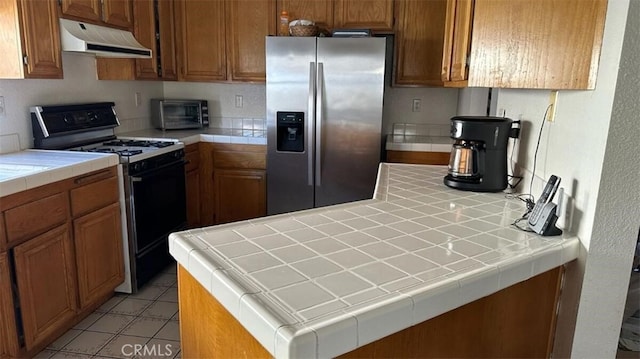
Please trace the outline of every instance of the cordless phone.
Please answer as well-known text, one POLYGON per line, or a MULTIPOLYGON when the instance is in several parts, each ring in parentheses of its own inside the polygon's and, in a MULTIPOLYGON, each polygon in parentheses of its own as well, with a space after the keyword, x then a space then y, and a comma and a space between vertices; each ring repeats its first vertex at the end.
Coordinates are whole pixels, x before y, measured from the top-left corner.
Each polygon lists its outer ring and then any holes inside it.
POLYGON ((557 218, 556 211, 556 206, 552 201, 559 186, 561 179, 555 175, 551 175, 540 197, 536 203, 532 211, 529 215, 528 220, 529 227, 535 232, 544 236, 551 235, 559 235, 563 231, 555 226, 557 218))

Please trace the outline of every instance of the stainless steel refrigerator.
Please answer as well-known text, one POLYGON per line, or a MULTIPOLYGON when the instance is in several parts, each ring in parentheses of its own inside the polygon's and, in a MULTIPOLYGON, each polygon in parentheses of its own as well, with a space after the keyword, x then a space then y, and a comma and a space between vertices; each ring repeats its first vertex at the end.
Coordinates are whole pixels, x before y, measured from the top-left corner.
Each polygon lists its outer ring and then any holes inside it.
POLYGON ((266 37, 266 43, 267 155, 267 214, 275 214, 371 198, 373 194, 381 152, 382 105, 383 101, 385 61, 385 38, 358 38, 266 37))

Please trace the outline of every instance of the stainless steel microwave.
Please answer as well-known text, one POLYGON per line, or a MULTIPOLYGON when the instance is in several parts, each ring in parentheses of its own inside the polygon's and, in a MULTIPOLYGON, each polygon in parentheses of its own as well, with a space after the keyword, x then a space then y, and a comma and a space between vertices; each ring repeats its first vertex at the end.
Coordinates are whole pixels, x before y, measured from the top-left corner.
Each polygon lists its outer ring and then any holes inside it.
POLYGON ((171 99, 151 99, 151 116, 152 124, 155 128, 162 129, 186 129, 208 127, 209 123, 208 104, 207 100, 171 99))

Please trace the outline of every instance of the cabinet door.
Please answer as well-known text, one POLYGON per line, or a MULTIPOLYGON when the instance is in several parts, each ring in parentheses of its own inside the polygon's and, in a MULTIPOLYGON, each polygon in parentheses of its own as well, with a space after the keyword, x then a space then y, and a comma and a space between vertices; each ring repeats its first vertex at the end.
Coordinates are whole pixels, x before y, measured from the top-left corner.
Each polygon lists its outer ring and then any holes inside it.
POLYGON ((391 31, 393 28, 393 0, 336 0, 335 5, 335 13, 334 24, 336 28, 361 28, 382 31, 391 31))
POLYGON ((174 0, 157 0, 158 12, 158 16, 157 21, 159 22, 160 50, 156 49, 160 54, 160 71, 159 76, 164 80, 177 80, 176 46, 175 44, 176 28, 174 18, 174 0))
POLYGON ((469 74, 469 86, 515 88, 578 89, 594 89, 602 41, 607 0, 594 0, 590 1, 576 0, 555 1, 549 0, 494 0, 475 2, 469 74))
POLYGON ((0 357, 11 352, 15 353, 19 350, 18 345, 18 337, 16 333, 16 326, 13 301, 13 292, 11 286, 11 281, 9 267, 9 261, 7 253, 4 252, 0 254, 0 337, 0 357))
POLYGON ((179 74, 179 79, 185 81, 217 81, 226 80, 225 28, 225 1, 191 0, 176 0, 175 4, 177 35, 179 74))
MULTIPOLYGON (((448 0, 446 13, 445 36, 443 52, 443 57, 442 80, 449 85, 453 85, 453 83, 467 80, 468 76, 468 68, 467 63, 470 50, 471 31, 474 0, 448 0)), ((459 85, 464 86, 464 82, 459 85)))
MULTIPOLYGON (((134 35, 140 44, 152 50, 152 59, 136 59, 136 79, 158 79, 158 68, 156 30, 155 7, 156 1, 152 0, 137 0, 133 2, 134 28, 134 35)), ((167 1, 161 1, 162 4, 167 1)))
POLYGON ((230 80, 235 81, 247 81, 264 82, 266 78, 266 68, 265 35, 276 35, 276 27, 275 0, 248 0, 244 1, 230 0, 226 2, 227 8, 227 48, 229 56, 230 80))
MULTIPOLYGON (((91 22, 101 22, 101 7, 100 0, 60 0, 61 10, 62 17, 68 17, 78 19, 87 20, 91 22)), ((38 0, 33 2, 39 2, 38 0)))
POLYGON ((39 344, 55 332, 67 326, 74 318, 77 307, 77 299, 72 239, 71 241, 67 224, 55 228, 14 248, 15 266, 23 322, 25 343, 28 350, 39 344))
POLYGON ((395 36, 396 59, 394 83, 400 85, 415 85, 442 86, 441 71, 442 66, 447 0, 416 1, 412 0, 396 0, 396 7, 397 18, 395 36))
POLYGON ((129 29, 133 27, 132 7, 131 0, 103 0, 102 18, 104 23, 118 27, 129 29))
POLYGON ((334 9, 333 0, 278 0, 277 14, 280 14, 284 9, 288 12, 290 21, 298 19, 305 19, 313 21, 322 29, 331 30, 334 26, 334 9))
POLYGON ((40 1, 20 0, 20 19, 21 37, 24 61, 24 78, 63 78, 63 73, 61 55, 61 50, 59 30, 58 11, 54 1, 40 1))
POLYGON ((188 227, 191 228, 198 227, 200 224, 201 215, 200 204, 200 178, 199 169, 186 172, 185 181, 186 179, 186 200, 187 222, 188 227))
POLYGON ((266 177, 264 170, 236 170, 216 169, 214 173, 214 180, 216 204, 216 223, 224 223, 260 217, 266 215, 266 177))
POLYGON ((80 302, 82 308, 92 304, 113 292, 114 288, 124 281, 124 269, 120 210, 119 203, 115 203, 101 209, 74 220, 74 238, 78 276, 78 286, 80 302))

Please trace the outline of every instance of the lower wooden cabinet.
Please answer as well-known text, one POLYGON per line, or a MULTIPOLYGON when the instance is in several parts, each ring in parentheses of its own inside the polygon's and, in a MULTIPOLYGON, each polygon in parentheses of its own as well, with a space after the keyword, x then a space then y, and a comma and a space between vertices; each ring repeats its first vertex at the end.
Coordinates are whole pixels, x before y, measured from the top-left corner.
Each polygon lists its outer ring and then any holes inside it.
POLYGON ((73 245, 69 230, 69 225, 65 224, 47 232, 14 248, 15 272, 18 287, 24 332, 25 345, 28 351, 39 344, 54 332, 68 325, 73 319, 76 314, 77 304, 75 261, 73 255, 73 245))
POLYGON ((185 165, 186 199, 187 225, 190 228, 199 227, 202 223, 201 198, 201 188, 199 159, 200 153, 199 148, 199 144, 196 143, 185 146, 185 165))
POLYGON ((217 223, 225 223, 259 217, 266 215, 266 170, 238 170, 218 169, 214 171, 214 184, 216 196, 216 215, 217 223))
POLYGON ((0 274, 0 358, 7 356, 13 358, 32 357, 113 295, 113 291, 124 279, 124 269, 121 216, 118 189, 117 167, 115 166, 12 194, 0 198, 0 274))
POLYGON ((11 287, 11 283, 8 254, 5 252, 0 254, 0 357, 3 357, 13 351, 17 351, 18 342, 15 323, 13 299, 11 287))
POLYGON ((386 153, 386 161, 393 163, 424 164, 429 165, 448 165, 450 156, 450 152, 430 152, 408 151, 398 151, 388 150, 386 153))
POLYGON ((78 291, 81 309, 94 304, 110 294, 124 279, 124 270, 123 251, 121 237, 121 223, 119 203, 115 203, 74 220, 74 239, 78 279, 78 291))

